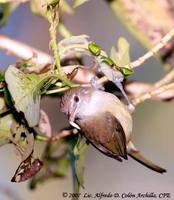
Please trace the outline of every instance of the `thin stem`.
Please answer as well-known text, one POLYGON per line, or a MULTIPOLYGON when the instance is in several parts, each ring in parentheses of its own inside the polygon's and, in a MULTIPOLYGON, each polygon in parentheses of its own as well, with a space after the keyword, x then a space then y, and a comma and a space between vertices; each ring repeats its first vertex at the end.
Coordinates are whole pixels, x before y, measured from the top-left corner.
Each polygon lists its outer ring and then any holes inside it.
MULTIPOLYGON (((47 95, 54 94, 66 91, 70 89, 70 87, 62 87, 64 88, 60 88, 49 90, 45 93, 47 95)), ((81 85, 79 84, 75 84, 71 85, 71 88, 79 87, 81 85)))
POLYGON ((62 69, 61 66, 60 62, 59 51, 56 38, 57 31, 56 30, 57 26, 59 22, 59 0, 56 3, 56 5, 49 4, 47 7, 47 17, 50 24, 50 26, 49 31, 51 40, 50 41, 50 45, 53 51, 54 58, 53 71, 54 71, 60 76, 60 80, 61 80, 67 85, 71 87, 72 85, 72 83, 67 79, 66 75, 62 69))
POLYGON ((60 139, 68 136, 72 134, 72 131, 70 130, 64 130, 62 131, 61 131, 50 137, 48 137, 44 135, 36 135, 36 140, 45 142, 48 141, 56 141, 60 139))
MULTIPOLYGON (((38 73, 36 74, 41 74, 46 65, 47 65, 50 63, 52 63, 53 59, 50 55, 39 50, 21 42, 20 42, 2 34, 0 34, 0 48, 3 49, 9 53, 7 54, 12 54, 23 59, 28 59, 34 56, 34 62, 38 64, 38 65, 34 70, 34 67, 32 72, 38 73)), ((92 72, 85 67, 84 69, 80 68, 79 69, 77 74, 74 78, 73 80, 77 82, 84 83, 88 83, 92 76, 93 76, 93 72, 92 72)), ((65 73, 71 73, 76 66, 66 66, 62 67, 62 69, 65 73)))
POLYGON ((152 89, 152 90, 145 93, 139 97, 136 98, 132 100, 132 103, 136 106, 141 103, 148 99, 150 99, 154 96, 156 96, 166 91, 174 88, 174 83, 170 83, 170 84, 165 85, 161 87, 152 89))
MULTIPOLYGON (((40 67, 37 67, 36 70, 38 72, 42 70, 43 66, 44 66, 47 64, 52 62, 52 57, 49 55, 39 50, 27 45, 15 40, 1 34, 0 35, 0 48, 1 48, 15 55, 24 59, 32 58, 33 54, 37 55, 37 57, 35 61, 36 63, 40 64, 40 67)), ((91 73, 86 69, 81 69, 80 67, 79 71, 73 80, 79 82, 86 83, 81 85, 83 87, 88 87, 92 86, 88 83, 93 74, 91 73), (89 73, 88 77, 87 75, 84 76, 84 72, 86 74, 88 71, 89 73)), ((174 74, 174 70, 173 70, 166 75, 166 76, 156 83, 154 85, 155 88, 157 88, 170 82, 173 78, 174 74)), ((65 91, 69 89, 69 87, 65 87, 63 88, 59 88, 53 91, 48 91, 48 94, 51 94, 65 91)), ((73 69, 73 67, 71 66, 66 66, 61 69, 67 73, 71 73, 73 69)), ((108 79, 104 76, 97 81, 99 82, 97 83, 102 84, 108 81, 108 79)), ((77 48, 82 48, 82 45, 78 46, 77 48)))
POLYGON ((56 28, 58 24, 59 20, 59 6, 57 3, 58 6, 57 7, 56 5, 54 9, 52 5, 48 5, 47 12, 47 17, 50 24, 49 32, 50 34, 50 45, 53 51, 54 59, 54 65, 52 66, 56 67, 56 69, 57 73, 61 75, 62 73, 60 62, 59 53, 57 43, 56 36, 57 32, 56 34, 56 28), (56 8, 56 11, 55 9, 56 8))
POLYGON ((166 84, 170 82, 174 79, 174 69, 171 70, 171 71, 160 80, 155 83, 154 86, 155 88, 159 88, 161 86, 166 84))
POLYGON ((167 43, 168 42, 173 38, 174 34, 174 28, 172 29, 157 43, 152 49, 142 56, 140 57, 135 61, 134 61, 124 67, 131 68, 133 68, 137 67, 141 65, 147 60, 151 57, 158 52, 159 52, 159 50, 163 48, 167 43))

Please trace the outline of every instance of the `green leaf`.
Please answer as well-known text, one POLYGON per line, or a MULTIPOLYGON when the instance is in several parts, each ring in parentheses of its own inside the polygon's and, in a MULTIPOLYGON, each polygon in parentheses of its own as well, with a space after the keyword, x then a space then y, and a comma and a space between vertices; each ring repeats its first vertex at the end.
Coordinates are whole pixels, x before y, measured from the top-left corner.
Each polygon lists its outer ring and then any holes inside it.
POLYGON ((2 97, 0 97, 0 146, 1 146, 5 144, 9 143, 12 138, 11 130, 11 126, 14 120, 14 119, 12 115, 7 113, 7 109, 4 98, 2 97))
POLYGON ((10 3, 3 3, 5 4, 1 4, 0 7, 2 8, 1 15, 2 13, 2 17, 0 21, 0 26, 4 26, 6 23, 8 17, 10 13, 10 3))
POLYGON ((119 60, 119 54, 116 50, 114 46, 111 48, 110 55, 110 57, 113 59, 116 64, 119 64, 117 63, 119 60))
POLYGON ((121 67, 121 69, 122 73, 126 76, 128 76, 134 73, 134 71, 133 70, 129 68, 121 67))
POLYGON ((64 48, 66 48, 72 45, 78 45, 76 46, 80 45, 84 45, 84 49, 86 47, 86 43, 88 43, 89 36, 87 35, 80 35, 76 36, 72 36, 68 38, 66 38, 62 40, 58 43, 58 46, 60 54, 64 51, 64 48))
POLYGON ((0 70, 0 82, 4 81, 4 72, 0 70))
POLYGON ((80 186, 84 188, 84 156, 87 149, 87 145, 88 146, 86 142, 86 139, 79 134, 78 140, 73 150, 75 157, 75 170, 77 179, 80 186))
POLYGON ((12 137, 9 124, 11 124, 13 120, 13 116, 11 115, 7 115, 5 116, 0 118, 0 146, 2 146, 6 144, 10 143, 12 137))
POLYGON ((60 2, 60 7, 61 11, 70 15, 72 15, 74 12, 73 8, 67 3, 67 0, 64 0, 60 2))
POLYGON ((115 65, 114 61, 109 57, 102 56, 102 62, 103 62, 112 67, 113 66, 115 65))
POLYGON ((119 59, 118 66, 122 66, 121 67, 126 65, 130 63, 129 47, 129 43, 128 42, 125 38, 121 37, 118 39, 118 47, 119 59))
POLYGON ((31 0, 31 5, 30 3, 31 11, 35 14, 41 15, 41 16, 46 18, 46 3, 49 1, 47 0, 31 0))
POLYGON ((116 47, 112 47, 110 55, 111 57, 119 68, 120 68, 120 70, 123 74, 123 75, 127 76, 132 74, 134 72, 133 70, 129 68, 125 68, 124 66, 128 65, 130 62, 129 45, 129 44, 125 38, 121 37, 120 37, 118 41, 118 45, 117 43, 118 49, 118 53, 115 48, 116 47))
POLYGON ((34 74, 25 74, 18 69, 11 65, 11 67, 10 65, 5 73, 5 80, 8 86, 8 89, 15 103, 15 105, 14 105, 18 112, 23 112, 28 123, 30 127, 36 126, 38 124, 40 111, 40 93, 42 78, 34 74))
POLYGON ((31 129, 29 130, 27 126, 23 124, 19 124, 18 121, 14 120, 13 121, 11 125, 11 134, 12 136, 11 141, 14 145, 16 149, 16 153, 17 151, 21 157, 22 162, 23 161, 27 159, 33 152, 34 146, 34 135, 31 131, 31 129))
POLYGON ((99 56, 102 48, 94 42, 91 42, 88 44, 88 48, 92 55, 93 54, 95 56, 99 56))
POLYGON ((0 146, 1 146, 10 142, 11 135, 10 128, 9 124, 11 124, 13 119, 12 115, 7 115, 5 116, 0 118, 0 146))
POLYGON ((83 4, 88 1, 90 0, 74 0, 73 5, 74 9, 75 8, 82 5, 83 4))
POLYGON ((19 4, 20 3, 17 3, 13 2, 9 3, 5 0, 0 0, 0 6, 2 10, 1 13, 2 16, 0 20, 0 26, 4 26, 6 24, 8 17, 9 16, 11 12, 15 10, 19 4))
POLYGON ((13 107, 14 103, 11 96, 9 91, 6 85, 5 88, 3 90, 4 95, 4 99, 6 103, 9 107, 13 107))

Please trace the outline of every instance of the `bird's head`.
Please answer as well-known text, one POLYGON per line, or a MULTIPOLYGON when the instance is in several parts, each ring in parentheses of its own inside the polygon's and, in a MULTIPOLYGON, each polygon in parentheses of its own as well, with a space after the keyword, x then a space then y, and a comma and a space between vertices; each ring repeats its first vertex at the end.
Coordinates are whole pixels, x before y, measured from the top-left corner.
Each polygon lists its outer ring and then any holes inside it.
POLYGON ((86 106, 88 106, 89 99, 93 89, 89 88, 74 88, 76 89, 72 89, 66 92, 65 93, 61 99, 60 106, 60 108, 61 112, 65 112, 68 117, 69 122, 73 122, 77 119, 82 117, 86 109, 86 106))

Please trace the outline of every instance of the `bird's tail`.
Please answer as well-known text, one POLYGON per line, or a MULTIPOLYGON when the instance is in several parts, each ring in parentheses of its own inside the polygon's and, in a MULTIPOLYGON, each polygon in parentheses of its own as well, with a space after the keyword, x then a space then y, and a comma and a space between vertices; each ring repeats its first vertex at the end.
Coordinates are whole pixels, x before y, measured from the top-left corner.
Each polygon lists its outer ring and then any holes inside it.
POLYGON ((165 173, 166 171, 167 170, 159 166, 148 160, 142 155, 141 154, 137 149, 133 148, 129 148, 128 153, 128 155, 137 161, 150 169, 155 171, 159 173, 165 173))

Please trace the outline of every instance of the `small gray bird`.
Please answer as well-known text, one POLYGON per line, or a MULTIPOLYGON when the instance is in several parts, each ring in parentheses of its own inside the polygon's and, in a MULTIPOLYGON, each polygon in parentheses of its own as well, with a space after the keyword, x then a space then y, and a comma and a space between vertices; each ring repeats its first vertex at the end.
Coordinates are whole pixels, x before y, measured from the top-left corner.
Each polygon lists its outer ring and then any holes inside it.
POLYGON ((132 117, 126 105, 125 105, 114 95, 110 93, 90 88, 78 88, 67 91, 61 99, 60 107, 61 111, 66 113, 68 117, 70 124, 80 129, 82 133, 89 142, 102 153, 119 161, 122 161, 122 158, 128 159, 127 154, 133 158, 137 161, 149 168, 157 172, 162 173, 166 172, 166 170, 149 161, 145 158, 140 153, 134 146, 131 140, 132 126, 132 117))

